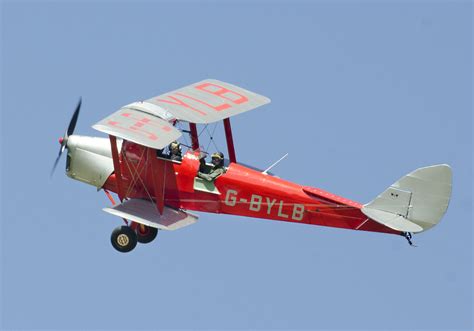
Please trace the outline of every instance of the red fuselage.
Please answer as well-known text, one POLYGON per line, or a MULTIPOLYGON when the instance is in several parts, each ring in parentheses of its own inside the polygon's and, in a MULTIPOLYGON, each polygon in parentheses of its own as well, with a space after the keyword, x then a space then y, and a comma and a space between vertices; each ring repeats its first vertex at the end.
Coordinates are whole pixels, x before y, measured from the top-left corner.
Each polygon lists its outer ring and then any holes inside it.
MULTIPOLYGON (((198 152, 187 152, 181 163, 158 158, 153 154, 147 152, 147 148, 130 142, 124 141, 120 155, 121 183, 126 198, 135 198, 154 199, 157 195, 155 181, 160 181, 164 197, 164 205, 176 208, 205 212, 227 214, 291 222, 360 230, 399 234, 400 232, 389 228, 367 217, 361 212, 362 205, 319 189, 300 185, 248 168, 237 163, 230 163, 225 174, 217 178, 213 184, 195 179, 199 168, 198 152), (157 158, 151 161, 151 157, 157 158)), ((118 193, 116 174, 112 174, 104 185, 105 189, 118 193)))

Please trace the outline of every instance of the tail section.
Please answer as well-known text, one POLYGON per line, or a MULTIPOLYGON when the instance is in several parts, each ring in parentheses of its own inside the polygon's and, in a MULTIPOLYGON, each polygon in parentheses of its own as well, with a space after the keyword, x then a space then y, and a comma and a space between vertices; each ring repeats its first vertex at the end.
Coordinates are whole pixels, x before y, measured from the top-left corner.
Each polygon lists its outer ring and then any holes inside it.
POLYGON ((390 228, 404 232, 413 232, 413 233, 425 231, 437 224, 446 212, 450 200, 452 188, 452 172, 449 165, 443 164, 421 168, 414 171, 397 181, 371 202, 363 206, 362 211, 365 215, 378 222, 390 228))

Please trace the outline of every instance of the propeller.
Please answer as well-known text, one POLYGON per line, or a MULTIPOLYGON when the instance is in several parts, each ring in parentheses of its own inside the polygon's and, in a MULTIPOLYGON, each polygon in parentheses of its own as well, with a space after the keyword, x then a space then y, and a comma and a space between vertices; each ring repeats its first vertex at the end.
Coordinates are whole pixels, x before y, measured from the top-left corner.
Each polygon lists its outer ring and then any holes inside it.
POLYGON ((56 168, 62 154, 67 147, 67 141, 69 136, 73 134, 78 118, 81 106, 82 100, 82 98, 80 98, 72 117, 69 123, 69 125, 63 137, 59 138, 60 148, 58 155, 54 163, 53 167, 50 176, 51 178, 56 168))

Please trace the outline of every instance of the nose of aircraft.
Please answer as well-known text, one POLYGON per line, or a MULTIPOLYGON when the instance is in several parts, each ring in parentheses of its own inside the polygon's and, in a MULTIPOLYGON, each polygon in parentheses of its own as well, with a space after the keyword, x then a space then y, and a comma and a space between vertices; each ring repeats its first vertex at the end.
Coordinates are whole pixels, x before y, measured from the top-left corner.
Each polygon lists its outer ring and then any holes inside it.
POLYGON ((60 145, 62 145, 64 140, 64 137, 60 137, 58 140, 60 145))

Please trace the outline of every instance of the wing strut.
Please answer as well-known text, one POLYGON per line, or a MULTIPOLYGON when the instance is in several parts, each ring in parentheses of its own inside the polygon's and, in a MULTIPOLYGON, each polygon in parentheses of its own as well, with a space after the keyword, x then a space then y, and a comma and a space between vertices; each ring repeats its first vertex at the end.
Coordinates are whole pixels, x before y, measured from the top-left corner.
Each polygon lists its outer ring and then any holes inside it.
POLYGON ((163 214, 164 206, 164 202, 165 174, 166 174, 165 170, 166 165, 165 161, 159 160, 156 156, 156 150, 151 148, 147 148, 148 154, 148 159, 151 160, 152 172, 153 183, 155 198, 156 206, 161 216, 163 214))
POLYGON ((191 137, 192 143, 192 148, 193 150, 197 150, 199 147, 199 143, 197 129, 196 124, 190 122, 189 124, 191 137))
POLYGON ((123 201, 125 197, 122 184, 123 184, 118 151, 117 147, 116 138, 115 136, 111 135, 109 135, 109 137, 111 145, 111 149, 113 161, 116 180, 117 189, 117 193, 119 197, 120 201, 123 201))
POLYGON ((237 163, 236 158, 233 140, 231 127, 230 120, 229 118, 225 118, 223 121, 225 130, 227 145, 230 163, 231 162, 237 163))

